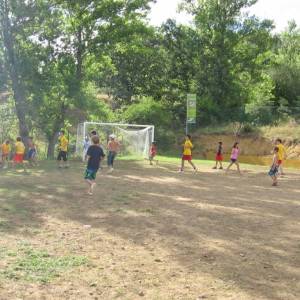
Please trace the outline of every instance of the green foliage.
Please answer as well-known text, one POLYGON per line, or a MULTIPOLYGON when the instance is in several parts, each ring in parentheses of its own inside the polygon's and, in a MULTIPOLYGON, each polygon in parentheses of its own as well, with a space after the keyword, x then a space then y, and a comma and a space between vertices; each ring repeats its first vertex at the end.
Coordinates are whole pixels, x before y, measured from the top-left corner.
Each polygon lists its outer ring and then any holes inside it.
POLYGON ((127 122, 139 124, 152 124, 156 126, 155 133, 155 138, 157 142, 158 146, 161 150, 167 150, 171 146, 175 144, 176 138, 174 132, 171 130, 172 126, 172 115, 170 111, 160 102, 155 101, 151 98, 142 98, 140 101, 128 107, 122 114, 127 122))
POLYGON ((250 121, 251 122, 260 125, 270 124, 274 122, 274 97, 273 92, 275 87, 272 78, 266 74, 261 75, 261 81, 255 84, 251 84, 251 90, 249 90, 249 101, 246 105, 246 113, 250 121))
POLYGON ((151 98, 143 98, 136 103, 131 105, 124 111, 122 115, 123 115, 126 121, 138 124, 152 124, 156 126, 162 127, 166 127, 170 126, 172 121, 172 117, 169 111, 164 107, 162 103, 155 101, 151 98))

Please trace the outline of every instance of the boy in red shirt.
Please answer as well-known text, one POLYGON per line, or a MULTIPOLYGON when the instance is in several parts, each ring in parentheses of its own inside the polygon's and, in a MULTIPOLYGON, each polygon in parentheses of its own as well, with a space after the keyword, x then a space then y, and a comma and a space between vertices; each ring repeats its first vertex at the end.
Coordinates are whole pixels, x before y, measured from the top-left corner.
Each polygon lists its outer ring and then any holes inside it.
POLYGON ((152 142, 149 153, 149 157, 150 165, 153 165, 153 161, 154 159, 157 154, 157 149, 156 142, 152 142))

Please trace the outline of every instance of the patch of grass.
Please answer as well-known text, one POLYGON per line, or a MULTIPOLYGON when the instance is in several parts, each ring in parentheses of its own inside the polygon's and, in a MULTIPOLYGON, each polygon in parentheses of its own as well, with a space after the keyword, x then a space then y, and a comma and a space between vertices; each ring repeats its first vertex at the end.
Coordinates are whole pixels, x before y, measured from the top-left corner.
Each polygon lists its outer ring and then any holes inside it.
POLYGON ((144 210, 143 208, 140 212, 142 213, 146 213, 152 215, 154 215, 154 209, 152 208, 146 208, 144 210))
POLYGON ((42 283, 46 283, 50 281, 54 278, 59 276, 63 272, 78 266, 85 265, 87 262, 87 258, 80 256, 65 256, 61 257, 57 256, 51 256, 47 251, 41 250, 36 250, 27 246, 19 248, 18 252, 7 251, 1 254, 7 256, 15 258, 9 261, 11 262, 4 269, 0 271, 0 275, 7 279, 14 280, 21 280, 25 281, 42 283))

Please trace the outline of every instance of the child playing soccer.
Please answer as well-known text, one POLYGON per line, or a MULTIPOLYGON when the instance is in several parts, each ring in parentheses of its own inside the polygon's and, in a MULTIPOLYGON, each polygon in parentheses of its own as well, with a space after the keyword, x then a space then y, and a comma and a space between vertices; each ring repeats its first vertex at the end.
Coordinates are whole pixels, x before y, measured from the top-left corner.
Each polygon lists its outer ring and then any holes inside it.
POLYGON ((237 141, 233 146, 231 154, 231 162, 228 167, 226 171, 226 174, 234 163, 237 167, 237 171, 238 169, 239 174, 241 174, 240 167, 239 168, 238 157, 240 152, 239 145, 238 147, 239 143, 237 141))
POLYGON ((23 163, 25 150, 25 147, 22 141, 21 137, 17 137, 15 145, 15 153, 13 159, 13 164, 22 164, 24 167, 23 163))
POLYGON ((150 165, 153 165, 153 161, 155 157, 157 154, 157 149, 156 142, 152 142, 149 153, 149 159, 150 165))
POLYGON ((59 149, 59 153, 57 159, 57 160, 59 164, 59 168, 66 167, 66 168, 68 167, 67 160, 68 160, 67 155, 69 141, 68 140, 65 136, 65 133, 63 129, 60 133, 58 140, 59 144, 58 149, 59 149))
POLYGON ((97 171, 99 170, 101 161, 105 156, 103 150, 99 145, 100 141, 98 136, 94 135, 91 139, 93 144, 90 146, 87 152, 87 162, 88 160, 87 167, 85 173, 85 179, 89 185, 88 193, 89 195, 93 195, 93 191, 96 184, 95 182, 97 171))
POLYGON ((11 141, 7 140, 1 145, 1 150, 2 154, 1 155, 1 160, 2 166, 3 168, 7 168, 7 164, 8 164, 9 157, 11 150, 10 142, 11 141))
POLYGON ((283 144, 281 139, 277 139, 276 141, 276 145, 278 148, 278 161, 279 171, 280 175, 284 175, 283 169, 282 167, 284 160, 287 156, 286 150, 283 144))
POLYGON ((30 166, 35 166, 37 165, 36 161, 37 149, 36 145, 33 141, 33 138, 31 137, 29 137, 28 142, 29 151, 28 152, 28 159, 30 166))
POLYGON ((223 143, 221 142, 219 142, 217 151, 216 156, 216 163, 214 167, 213 168, 213 169, 217 169, 218 168, 218 164, 220 165, 219 169, 223 169, 222 163, 223 161, 223 143))
POLYGON ((183 146, 183 153, 182 158, 181 167, 179 171, 179 172, 183 172, 184 171, 184 167, 185 161, 189 161, 188 162, 193 168, 196 173, 197 169, 195 165, 193 164, 192 159, 192 153, 193 145, 191 141, 191 137, 188 133, 188 135, 186 135, 185 142, 183 146))
POLYGON ((107 146, 108 152, 107 164, 109 168, 109 172, 112 172, 114 169, 114 163, 115 157, 116 157, 120 147, 120 143, 116 140, 115 134, 114 136, 113 134, 109 136, 109 141, 107 146))
POLYGON ((274 150, 273 160, 271 168, 268 174, 272 178, 273 182, 272 186, 277 186, 278 184, 277 177, 278 177, 279 159, 279 148, 277 147, 275 147, 274 150))

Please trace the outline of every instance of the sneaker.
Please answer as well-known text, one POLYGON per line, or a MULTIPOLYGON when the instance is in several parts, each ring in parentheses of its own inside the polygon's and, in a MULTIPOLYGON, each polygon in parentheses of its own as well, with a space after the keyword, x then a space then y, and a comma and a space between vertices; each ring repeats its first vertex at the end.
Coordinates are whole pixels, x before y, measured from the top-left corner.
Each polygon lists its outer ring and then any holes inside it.
POLYGON ((218 168, 221 170, 223 170, 223 167, 218 168))
POLYGON ((214 169, 214 170, 218 168, 216 167, 211 168, 214 169))
POLYGON ((108 170, 108 173, 112 173, 114 170, 115 169, 111 168, 108 170))
POLYGON ((183 173, 184 171, 181 169, 176 172, 180 173, 183 173))

